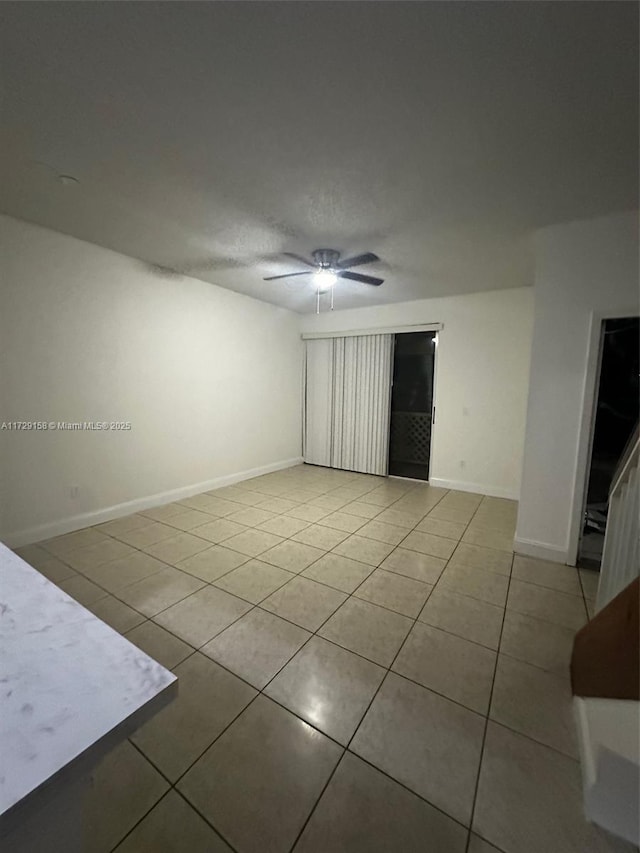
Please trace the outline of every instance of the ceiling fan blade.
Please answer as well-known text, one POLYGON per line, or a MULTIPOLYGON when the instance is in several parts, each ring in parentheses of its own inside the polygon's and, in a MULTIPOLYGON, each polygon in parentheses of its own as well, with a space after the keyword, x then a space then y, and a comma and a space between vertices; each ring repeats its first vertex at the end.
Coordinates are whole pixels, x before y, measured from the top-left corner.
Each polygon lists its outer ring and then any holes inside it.
POLYGON ((312 274, 312 271, 304 271, 302 272, 296 272, 288 274, 274 276, 268 277, 263 278, 264 281, 269 281, 286 278, 304 275, 308 275, 312 274))
POLYGON ((294 253, 288 252, 283 252, 282 254, 303 264, 310 267, 314 267, 318 266, 312 261, 308 260, 301 256, 294 253))
POLYGON ((377 286, 381 285, 383 283, 384 279, 343 270, 337 273, 338 277, 343 278, 370 285, 377 286))
POLYGON ((380 260, 378 256, 369 252, 340 261, 337 265, 340 269, 346 269, 363 264, 372 263, 380 260))

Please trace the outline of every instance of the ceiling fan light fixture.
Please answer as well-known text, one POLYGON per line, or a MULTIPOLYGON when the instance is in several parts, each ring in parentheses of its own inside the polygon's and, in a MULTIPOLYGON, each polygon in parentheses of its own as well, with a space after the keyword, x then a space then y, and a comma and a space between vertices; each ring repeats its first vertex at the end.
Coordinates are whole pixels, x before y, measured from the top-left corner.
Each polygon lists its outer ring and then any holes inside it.
POLYGON ((332 288, 336 283, 338 279, 336 273, 328 269, 319 269, 314 275, 314 283, 317 289, 321 292, 326 292, 332 288))

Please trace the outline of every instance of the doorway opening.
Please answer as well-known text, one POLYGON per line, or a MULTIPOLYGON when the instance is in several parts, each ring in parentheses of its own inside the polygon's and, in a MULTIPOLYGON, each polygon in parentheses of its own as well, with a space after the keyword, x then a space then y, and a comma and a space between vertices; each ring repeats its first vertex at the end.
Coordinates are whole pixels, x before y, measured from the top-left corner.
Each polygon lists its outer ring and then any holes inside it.
POLYGON ((600 569, 608 509, 608 494, 618 463, 638 421, 639 413, 640 321, 638 317, 608 319, 603 322, 600 356, 601 360, 592 431, 591 450, 587 474, 586 500, 578 552, 578 565, 585 568, 600 569))
POLYGON ((393 378, 391 401, 389 460, 389 475, 422 480, 429 480, 429 472, 433 413, 433 386, 436 340, 436 332, 408 332, 395 334, 393 378))

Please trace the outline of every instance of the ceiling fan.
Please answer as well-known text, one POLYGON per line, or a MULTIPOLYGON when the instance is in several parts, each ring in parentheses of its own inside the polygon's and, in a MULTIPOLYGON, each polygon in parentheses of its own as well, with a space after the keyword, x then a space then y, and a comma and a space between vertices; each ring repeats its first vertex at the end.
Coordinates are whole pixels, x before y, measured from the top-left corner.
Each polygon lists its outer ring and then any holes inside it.
POLYGON ((312 269, 275 276, 264 277, 265 282, 297 276, 313 275, 316 288, 320 292, 324 292, 330 289, 341 278, 375 286, 381 285, 384 280, 380 278, 351 271, 352 267, 358 266, 379 261, 378 256, 369 252, 340 261, 340 252, 332 249, 318 249, 312 252, 312 261, 288 251, 282 254, 311 268, 312 269))

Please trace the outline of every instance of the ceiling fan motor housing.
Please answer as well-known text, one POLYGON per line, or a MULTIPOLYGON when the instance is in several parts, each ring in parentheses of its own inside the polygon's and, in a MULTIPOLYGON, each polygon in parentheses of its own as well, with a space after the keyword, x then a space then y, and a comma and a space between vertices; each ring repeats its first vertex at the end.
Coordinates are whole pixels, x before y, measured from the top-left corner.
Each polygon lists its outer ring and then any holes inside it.
POLYGON ((338 251, 331 249, 317 249, 312 252, 312 256, 316 264, 323 269, 333 269, 337 264, 340 254, 338 251))

